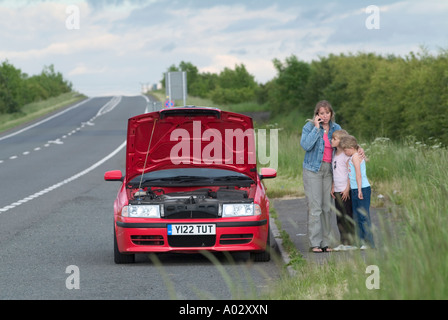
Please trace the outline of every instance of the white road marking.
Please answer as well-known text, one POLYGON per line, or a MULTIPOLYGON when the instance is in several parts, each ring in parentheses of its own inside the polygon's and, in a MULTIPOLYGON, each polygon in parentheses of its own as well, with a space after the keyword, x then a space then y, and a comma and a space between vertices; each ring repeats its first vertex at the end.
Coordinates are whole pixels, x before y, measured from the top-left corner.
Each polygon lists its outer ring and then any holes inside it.
POLYGON ((87 174, 98 167, 105 162, 110 159, 123 149, 127 145, 125 140, 120 146, 111 153, 105 157, 88 168, 62 181, 42 190, 22 199, 0 209, 0 214, 8 211, 30 201, 48 193, 83 176, 87 174))
MULTIPOLYGON (((60 145, 65 143, 60 139, 65 139, 79 131, 87 125, 90 126, 94 126, 95 119, 113 110, 122 100, 122 96, 116 96, 110 100, 99 110, 97 114, 88 121, 81 123, 81 126, 62 136, 62 137, 55 140, 51 140, 42 146, 48 148, 51 144, 60 145)), ((21 130, 4 137, 0 138, 0 141, 18 134, 28 130, 68 111, 78 107, 90 100, 93 98, 90 98, 61 112, 21 130)), ((18 158, 18 156, 11 156, 8 160, 14 160, 18 158)), ((38 147, 33 150, 38 152, 42 148, 38 147)), ((25 154, 25 151, 22 155, 27 155, 30 153, 25 154)), ((4 163, 3 159, 0 164, 4 163)))
POLYGON ((118 96, 113 98, 100 109, 97 114, 94 118, 98 117, 113 110, 121 101, 122 100, 122 96, 118 96))
POLYGON ((150 101, 148 97, 144 95, 141 96, 146 100, 146 107, 144 113, 148 113, 149 111, 149 103, 150 101))
POLYGON ((59 138, 55 140, 52 140, 48 141, 48 144, 56 144, 60 145, 64 143, 60 140, 60 138, 59 138))

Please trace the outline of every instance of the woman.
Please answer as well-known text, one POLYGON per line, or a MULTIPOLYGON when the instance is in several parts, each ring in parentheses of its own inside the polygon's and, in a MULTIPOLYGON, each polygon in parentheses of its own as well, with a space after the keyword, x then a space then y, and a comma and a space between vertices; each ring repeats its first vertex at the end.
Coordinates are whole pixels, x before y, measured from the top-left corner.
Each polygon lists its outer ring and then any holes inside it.
POLYGON ((331 163, 333 150, 330 142, 334 131, 341 129, 340 125, 336 124, 334 120, 335 115, 332 107, 328 101, 323 100, 317 103, 314 113, 314 117, 307 122, 303 128, 300 144, 306 152, 303 164, 303 176, 304 188, 308 204, 308 233, 310 245, 310 251, 317 253, 333 251, 329 246, 331 230, 331 199, 332 177, 331 163))

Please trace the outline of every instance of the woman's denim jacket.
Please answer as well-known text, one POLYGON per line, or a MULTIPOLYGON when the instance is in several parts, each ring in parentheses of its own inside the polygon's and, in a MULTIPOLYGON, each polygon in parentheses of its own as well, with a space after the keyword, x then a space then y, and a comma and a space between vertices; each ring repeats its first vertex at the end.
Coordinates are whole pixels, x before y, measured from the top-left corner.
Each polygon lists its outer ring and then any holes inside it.
MULTIPOLYGON (((325 146, 323 137, 324 131, 321 125, 319 130, 315 126, 313 122, 307 122, 303 128, 302 133, 301 140, 300 144, 306 152, 303 164, 303 168, 313 172, 318 172, 320 168, 323 159, 324 149, 325 146)), ((342 129, 339 125, 330 121, 330 126, 329 130, 328 135, 330 142, 334 131, 342 129)))

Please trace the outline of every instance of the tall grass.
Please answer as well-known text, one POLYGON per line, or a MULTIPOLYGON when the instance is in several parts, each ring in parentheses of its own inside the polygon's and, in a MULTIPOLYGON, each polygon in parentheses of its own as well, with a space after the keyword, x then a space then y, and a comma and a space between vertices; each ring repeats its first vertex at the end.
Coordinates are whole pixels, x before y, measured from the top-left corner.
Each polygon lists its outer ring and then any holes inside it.
POLYGON ((383 255, 377 257, 379 265, 382 271, 382 280, 385 286, 379 297, 388 299, 392 298, 409 299, 448 299, 448 244, 447 216, 448 210, 448 150, 437 145, 431 146, 426 146, 412 139, 399 143, 389 143, 378 147, 386 149, 384 153, 377 154, 378 146, 373 143, 372 154, 372 166, 378 168, 372 171, 373 176, 378 175, 380 170, 387 171, 387 176, 381 176, 381 185, 392 206, 391 207, 399 223, 396 227, 397 236, 387 243, 383 255))
POLYGON ((355 252, 341 259, 337 259, 340 253, 335 253, 328 263, 318 266, 311 262, 300 266, 300 270, 295 277, 280 282, 279 287, 270 294, 277 299, 448 299, 448 293, 448 215, 448 150, 437 145, 430 147, 414 141, 392 142, 387 139, 378 139, 371 143, 363 145, 370 160, 367 165, 367 172, 376 196, 382 195, 384 210, 378 210, 380 223, 374 231, 379 244, 377 249, 364 252, 355 252), (368 275, 365 268, 370 265, 377 265, 379 272, 380 289, 367 289, 366 282, 368 275))
POLYGON ((277 179, 266 180, 265 184, 268 190, 269 196, 278 198, 288 196, 304 196, 304 192, 302 180, 302 165, 305 153, 300 144, 301 131, 306 122, 306 120, 297 109, 286 115, 277 115, 272 118, 269 123, 261 128, 274 129, 278 129, 278 145, 276 146, 278 151, 278 158, 277 179))

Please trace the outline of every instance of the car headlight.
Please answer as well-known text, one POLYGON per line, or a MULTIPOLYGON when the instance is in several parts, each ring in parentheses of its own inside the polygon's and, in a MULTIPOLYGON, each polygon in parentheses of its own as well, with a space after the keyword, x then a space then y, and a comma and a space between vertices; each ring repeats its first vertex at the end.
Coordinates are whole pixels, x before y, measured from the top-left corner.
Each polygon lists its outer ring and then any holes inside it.
POLYGON ((160 206, 158 205, 131 205, 123 207, 121 215, 125 217, 138 218, 160 218, 160 206))
POLYGON ((223 204, 222 215, 224 217, 250 216, 256 215, 260 215, 261 213, 261 209, 259 205, 258 204, 250 203, 246 203, 242 204, 223 204))

